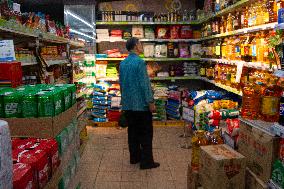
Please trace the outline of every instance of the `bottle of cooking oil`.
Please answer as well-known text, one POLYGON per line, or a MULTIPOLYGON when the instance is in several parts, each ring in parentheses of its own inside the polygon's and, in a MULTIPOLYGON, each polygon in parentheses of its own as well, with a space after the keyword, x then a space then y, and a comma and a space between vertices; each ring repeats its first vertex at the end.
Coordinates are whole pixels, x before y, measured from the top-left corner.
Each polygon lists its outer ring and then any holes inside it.
POLYGON ((277 86, 276 84, 277 80, 273 79, 263 88, 261 96, 261 109, 260 113, 261 115, 261 119, 268 122, 277 122, 279 118, 279 112, 278 114, 280 100, 282 91, 281 87, 277 86))
POLYGON ((205 135, 205 131, 203 130, 198 130, 197 132, 196 130, 195 136, 193 136, 191 141, 192 143, 192 155, 191 166, 192 170, 194 170, 198 171, 199 169, 200 150, 200 146, 203 146, 208 144, 208 141, 205 135))
POLYGON ((237 67, 236 66, 232 66, 231 69, 231 76, 230 80, 231 78, 230 85, 230 86, 234 88, 238 88, 238 86, 236 85, 238 85, 236 81, 236 75, 237 67))
POLYGON ((213 135, 210 142, 212 143, 210 144, 224 144, 223 138, 222 137, 222 133, 221 129, 217 128, 219 129, 214 129, 213 134, 213 135))
POLYGON ((277 20, 277 7, 276 0, 266 0, 266 6, 268 10, 269 16, 269 21, 270 23, 278 21, 277 20))
POLYGON ((223 41, 222 46, 221 44, 221 49, 222 59, 227 59, 227 39, 226 37, 223 41))
POLYGON ((241 14, 241 28, 247 28, 248 26, 249 11, 248 9, 250 8, 246 7, 245 9, 241 14))
POLYGON ((259 35, 255 35, 257 36, 252 36, 251 47, 251 52, 252 62, 257 62, 258 57, 257 56, 257 48, 259 47, 257 43, 257 39, 259 38, 259 35))
POLYGON ((230 12, 227 18, 227 23, 226 32, 231 32, 233 29, 233 18, 231 13, 230 12))
POLYGON ((251 43, 251 39, 250 35, 247 35, 246 38, 244 45, 244 61, 247 62, 251 62, 252 60, 252 52, 251 43))
POLYGON ((237 60, 241 60, 241 44, 240 43, 241 39, 238 35, 238 37, 236 37, 234 43, 235 51, 234 55, 235 53, 234 59, 237 60))
POLYGON ((252 81, 250 82, 248 82, 244 83, 244 87, 242 89, 243 95, 242 99, 242 103, 241 114, 243 118, 250 119, 257 119, 258 117, 259 112, 260 108, 260 90, 261 90, 260 86, 255 83, 252 81))

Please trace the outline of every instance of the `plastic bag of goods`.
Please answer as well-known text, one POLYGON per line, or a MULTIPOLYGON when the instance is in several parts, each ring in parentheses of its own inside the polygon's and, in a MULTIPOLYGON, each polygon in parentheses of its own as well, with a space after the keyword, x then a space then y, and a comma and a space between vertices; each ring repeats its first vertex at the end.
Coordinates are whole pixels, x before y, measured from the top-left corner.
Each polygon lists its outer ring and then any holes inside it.
POLYGON ((12 166, 12 147, 9 128, 7 122, 0 120, 0 179, 1 183, 0 185, 0 189, 10 188, 12 188, 12 171, 13 167, 12 166))

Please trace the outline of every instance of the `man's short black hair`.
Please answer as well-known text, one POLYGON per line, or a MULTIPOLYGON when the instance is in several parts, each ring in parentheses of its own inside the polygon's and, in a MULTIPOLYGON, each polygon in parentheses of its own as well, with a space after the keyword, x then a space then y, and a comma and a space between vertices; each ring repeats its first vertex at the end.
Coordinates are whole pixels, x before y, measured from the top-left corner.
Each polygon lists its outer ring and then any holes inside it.
POLYGON ((139 42, 138 38, 134 37, 133 37, 129 39, 128 39, 126 43, 126 49, 129 51, 133 50, 138 43, 139 42))

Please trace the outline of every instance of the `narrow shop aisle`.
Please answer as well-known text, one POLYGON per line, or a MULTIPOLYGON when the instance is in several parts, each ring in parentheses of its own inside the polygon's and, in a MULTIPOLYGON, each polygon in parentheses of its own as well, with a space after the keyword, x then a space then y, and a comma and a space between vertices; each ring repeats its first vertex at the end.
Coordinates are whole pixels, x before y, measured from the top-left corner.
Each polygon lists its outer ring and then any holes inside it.
POLYGON ((138 165, 129 165, 129 154, 127 144, 127 129, 120 130, 115 128, 88 128, 89 134, 89 141, 81 160, 81 164, 77 173, 76 180, 81 180, 81 189, 186 189, 186 181, 187 167, 191 158, 191 150, 183 149, 179 146, 184 143, 184 139, 178 137, 182 134, 183 128, 181 127, 163 127, 154 129, 153 151, 155 160, 161 164, 160 168, 148 170, 140 170, 138 165))

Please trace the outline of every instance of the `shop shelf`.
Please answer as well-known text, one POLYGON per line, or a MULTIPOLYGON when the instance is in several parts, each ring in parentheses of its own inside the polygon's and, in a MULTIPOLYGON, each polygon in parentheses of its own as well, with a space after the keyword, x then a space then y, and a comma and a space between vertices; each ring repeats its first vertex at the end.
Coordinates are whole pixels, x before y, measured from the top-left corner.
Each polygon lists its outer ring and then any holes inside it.
POLYGON ((241 96, 242 96, 242 92, 241 92, 234 88, 218 83, 215 82, 215 81, 207 79, 208 78, 201 77, 201 80, 214 84, 214 85, 227 91, 238 95, 241 96))
POLYGON ((73 41, 75 40, 70 40, 69 43, 71 48, 81 48, 85 47, 85 44, 83 42, 73 41))
MULTIPOLYGON (((201 59, 199 58, 143 58, 143 60, 148 61, 198 61, 201 59)), ((125 59, 126 58, 98 58, 95 60, 102 61, 121 61, 125 59)))
POLYGON ((77 116, 78 117, 85 112, 86 108, 86 106, 84 106, 78 111, 77 116))
MULTIPOLYGON (((139 39, 139 41, 144 42, 197 42, 201 39, 139 39)), ((107 42, 125 42, 128 40, 122 39, 120 40, 116 40, 104 41, 96 40, 96 43, 107 42)))
POLYGON ((4 26, 0 26, 0 31, 3 32, 7 32, 12 33, 18 35, 29 37, 31 37, 35 38, 39 36, 37 34, 32 32, 33 30, 23 27, 21 28, 25 28, 25 32, 24 30, 22 31, 18 30, 15 28, 9 28, 4 26))
POLYGON ((21 66, 27 66, 39 64, 36 62, 21 62, 21 66))
POLYGON ((225 37, 235 35, 239 35, 249 33, 256 32, 260 31, 273 29, 277 27, 277 22, 273 22, 275 23, 272 23, 256 26, 251 27, 237 30, 220 34, 214 35, 207 37, 201 38, 199 41, 209 40, 212 39, 225 37))
POLYGON ((230 12, 236 11, 235 10, 235 9, 245 5, 251 0, 242 0, 238 2, 218 12, 214 14, 210 15, 203 19, 199 21, 199 24, 205 23, 206 22, 213 18, 223 16, 221 15, 228 14, 230 12))
POLYGON ((259 120, 252 120, 246 119, 239 117, 240 121, 246 124, 261 130, 262 131, 266 133, 271 136, 275 136, 275 135, 271 130, 273 129, 271 129, 274 124, 273 122, 267 122, 259 120))
POLYGON ((171 81, 180 80, 193 80, 200 79, 200 77, 196 76, 183 76, 179 77, 157 77, 151 78, 151 80, 156 81, 171 80, 171 81))
POLYGON ((273 127, 270 127, 270 131, 276 135, 282 137, 280 138, 284 138, 284 127, 281 125, 277 123, 275 123, 271 126, 273 127))
POLYGON ((46 60, 46 62, 48 65, 49 66, 54 65, 65 64, 70 62, 66 59, 62 59, 64 60, 46 60))
POLYGON ((278 69, 276 65, 272 65, 272 67, 271 68, 269 64, 262 62, 249 62, 234 60, 219 59, 205 58, 201 58, 200 60, 206 61, 219 63, 231 65, 235 65, 242 64, 246 67, 254 68, 262 70, 273 71, 278 69))
POLYGON ((201 23, 198 21, 192 21, 170 22, 150 22, 134 21, 104 21, 96 21, 96 25, 198 25, 201 23))

